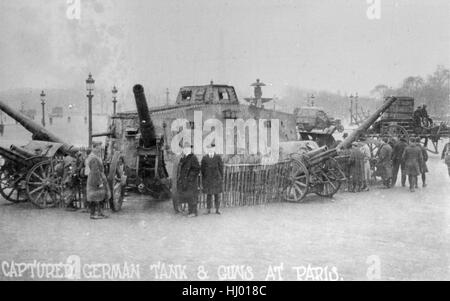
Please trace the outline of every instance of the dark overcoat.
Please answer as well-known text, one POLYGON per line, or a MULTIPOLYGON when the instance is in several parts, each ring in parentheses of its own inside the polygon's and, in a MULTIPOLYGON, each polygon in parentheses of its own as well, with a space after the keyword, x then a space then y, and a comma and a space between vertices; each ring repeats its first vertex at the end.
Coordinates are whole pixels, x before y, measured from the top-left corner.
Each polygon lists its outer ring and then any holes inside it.
POLYGON ((349 172, 354 181, 362 181, 364 178, 364 154, 357 148, 352 148, 350 151, 350 155, 348 163, 349 163, 349 172))
POLYGON ((106 200, 108 193, 108 183, 106 177, 104 173, 104 169, 102 160, 97 156, 91 153, 88 157, 86 161, 89 169, 89 173, 87 179, 87 185, 86 190, 87 198, 87 202, 93 202, 98 203, 106 200))
POLYGON ((383 144, 382 144, 378 152, 377 170, 377 174, 383 178, 384 179, 391 178, 393 174, 392 167, 392 148, 389 144, 385 143, 383 144))
POLYGON ((197 158, 194 154, 190 154, 181 158, 178 165, 177 180, 177 189, 178 199, 183 202, 183 201, 196 202, 198 195, 198 179, 200 172, 200 165, 197 158))
POLYGON ((212 158, 208 155, 206 155, 202 158, 201 165, 202 183, 203 189, 203 193, 208 194, 219 194, 223 192, 223 174, 224 168, 223 161, 220 155, 215 154, 212 158))
POLYGON ((403 163, 404 162, 405 166, 405 170, 408 175, 414 176, 418 176, 421 172, 420 167, 423 160, 423 156, 421 148, 418 145, 414 144, 409 144, 405 149, 402 158, 403 163))

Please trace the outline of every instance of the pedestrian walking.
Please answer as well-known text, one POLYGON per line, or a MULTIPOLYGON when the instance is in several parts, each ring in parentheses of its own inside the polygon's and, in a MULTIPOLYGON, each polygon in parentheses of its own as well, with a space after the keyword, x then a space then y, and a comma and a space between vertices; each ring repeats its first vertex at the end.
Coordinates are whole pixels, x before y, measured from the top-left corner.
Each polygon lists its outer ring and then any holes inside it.
POLYGON ((410 144, 406 147, 402 156, 403 163, 404 161, 406 174, 408 175, 408 179, 411 192, 414 192, 417 185, 417 178, 420 173, 420 167, 422 163, 423 159, 422 151, 420 147, 416 143, 415 137, 410 139, 410 144))
POLYGON ((350 179, 349 192, 359 192, 363 189, 364 169, 364 154, 361 152, 359 142, 353 142, 352 147, 350 151, 350 156, 348 161, 350 172, 350 179))
MULTIPOLYGON (((423 145, 421 144, 421 140, 419 137, 415 139, 418 146, 421 150, 423 159, 421 162, 420 167, 422 183, 422 186, 425 187, 427 186, 426 181, 426 173, 429 172, 427 165, 428 157, 428 153, 427 148, 423 145)), ((417 182, 416 184, 416 188, 418 188, 417 186, 417 182)))
POLYGON ((198 215, 198 197, 199 185, 198 180, 200 172, 200 165, 196 156, 192 152, 192 145, 188 142, 183 143, 183 154, 181 158, 178 166, 177 179, 177 188, 178 200, 179 202, 188 203, 188 213, 189 217, 194 217, 198 215))
POLYGON ((211 214, 212 201, 213 196, 214 198, 214 205, 216 214, 220 214, 220 198, 223 191, 223 174, 224 168, 223 161, 220 155, 216 154, 215 149, 215 144, 211 144, 207 149, 208 153, 202 158, 201 163, 202 185, 203 191, 207 196, 207 214, 211 214))
POLYGON ((388 138, 384 137, 381 142, 379 149, 377 153, 377 160, 376 164, 377 170, 377 174, 382 178, 383 184, 385 188, 390 188, 392 180, 392 149, 388 142, 388 138))
POLYGON ((91 152, 86 160, 87 164, 86 165, 88 174, 87 177, 87 185, 86 189, 87 195, 87 201, 89 205, 90 211, 90 219, 101 219, 108 217, 102 213, 102 208, 105 201, 110 199, 111 193, 107 179, 104 173, 104 168, 102 160, 100 157, 100 149, 94 148, 91 152))
POLYGON ((406 187, 406 179, 405 166, 403 161, 402 163, 402 157, 404 150, 408 144, 405 138, 402 137, 394 146, 393 151, 392 157, 393 165, 393 169, 392 186, 395 186, 397 181, 398 174, 400 168, 401 174, 401 183, 402 187, 406 187))

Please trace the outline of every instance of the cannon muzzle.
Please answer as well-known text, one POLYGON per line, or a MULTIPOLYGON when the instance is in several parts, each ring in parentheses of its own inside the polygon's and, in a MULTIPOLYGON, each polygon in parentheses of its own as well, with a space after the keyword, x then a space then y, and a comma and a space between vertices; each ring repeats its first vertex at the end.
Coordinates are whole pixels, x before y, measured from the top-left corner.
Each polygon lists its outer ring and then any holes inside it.
POLYGON ((135 97, 136 105, 140 123, 141 140, 143 147, 148 148, 156 144, 156 140, 155 129, 152 120, 151 120, 147 102, 144 91, 144 87, 138 84, 134 86, 133 91, 135 97))

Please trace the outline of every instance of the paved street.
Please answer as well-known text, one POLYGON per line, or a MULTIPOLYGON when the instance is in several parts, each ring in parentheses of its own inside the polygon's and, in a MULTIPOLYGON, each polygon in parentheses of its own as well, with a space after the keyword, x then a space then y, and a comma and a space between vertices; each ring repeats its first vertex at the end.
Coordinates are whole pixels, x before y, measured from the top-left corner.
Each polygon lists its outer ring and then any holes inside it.
MULTIPOLYGON (((11 262, 20 263, 40 262, 45 263, 66 262, 70 255, 80 256, 81 264, 139 265, 139 279, 184 279, 200 280, 197 268, 203 265, 210 279, 265 280, 270 267, 283 264, 282 276, 284 280, 324 279, 327 274, 330 279, 361 280, 372 279, 393 280, 413 280, 450 279, 449 266, 449 255, 450 187, 446 167, 436 156, 431 156, 429 186, 413 194, 400 186, 390 190, 374 188, 369 192, 355 194, 343 193, 336 195, 333 201, 312 196, 303 204, 280 203, 265 206, 223 209, 223 215, 200 215, 197 219, 173 214, 170 202, 156 203, 143 196, 129 196, 121 213, 112 214, 108 220, 91 221, 87 213, 63 211, 59 209, 39 210, 28 204, 10 204, 2 200, 0 204, 0 260, 2 264, 1 279, 11 279, 11 262), (159 262, 168 269, 170 264, 182 265, 183 273, 169 275, 164 269, 156 270, 149 267, 159 262), (317 274, 307 274, 313 270, 317 274)), ((83 276, 87 278, 105 274, 93 274, 88 271, 83 276)), ((25 273, 20 279, 30 279, 30 275, 25 273)))

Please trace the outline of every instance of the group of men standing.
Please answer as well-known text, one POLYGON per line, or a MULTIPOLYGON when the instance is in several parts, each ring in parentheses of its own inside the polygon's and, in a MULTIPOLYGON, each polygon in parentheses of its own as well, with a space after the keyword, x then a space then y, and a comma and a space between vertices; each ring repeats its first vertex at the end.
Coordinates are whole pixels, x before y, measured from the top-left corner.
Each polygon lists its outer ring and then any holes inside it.
POLYGON ((193 217, 198 216, 198 197, 200 190, 207 196, 207 214, 211 214, 212 204, 212 199, 214 198, 215 213, 220 215, 220 196, 223 191, 223 161, 220 155, 216 154, 214 143, 208 146, 207 150, 207 154, 203 156, 200 164, 195 154, 192 153, 192 145, 186 141, 183 145, 181 157, 175 162, 174 167, 176 178, 176 182, 172 188, 175 213, 180 213, 180 206, 184 203, 188 203, 188 216, 193 217))
POLYGON ((426 187, 426 175, 428 168, 426 163, 428 159, 427 149, 421 143, 420 138, 411 138, 408 144, 405 138, 395 139, 385 137, 375 142, 378 148, 374 158, 371 158, 371 152, 369 147, 365 138, 361 138, 359 142, 354 142, 349 152, 348 166, 349 184, 348 191, 353 192, 365 191, 369 190, 368 185, 371 179, 371 162, 375 169, 375 176, 381 177, 384 188, 390 188, 396 185, 399 170, 401 173, 401 184, 404 188, 408 177, 410 191, 413 192, 418 188, 418 176, 421 175, 423 187, 426 187))

